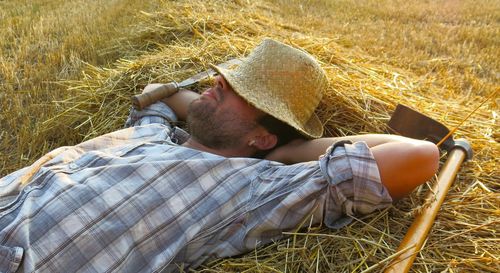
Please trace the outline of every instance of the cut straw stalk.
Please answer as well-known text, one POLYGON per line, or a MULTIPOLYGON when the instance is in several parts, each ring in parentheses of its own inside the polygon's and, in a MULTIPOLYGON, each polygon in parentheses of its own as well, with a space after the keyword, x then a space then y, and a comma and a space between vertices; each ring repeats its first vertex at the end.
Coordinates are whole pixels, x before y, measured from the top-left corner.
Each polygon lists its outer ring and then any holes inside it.
POLYGON ((362 242, 370 244, 378 247, 380 248, 389 249, 391 249, 386 246, 366 239, 360 238, 350 237, 332 234, 311 233, 311 232, 304 233, 298 232, 283 232, 284 235, 303 236, 312 236, 323 237, 339 239, 354 241, 360 244, 359 242, 362 242))
POLYGON ((373 271, 373 270, 378 268, 383 265, 390 260, 391 260, 395 257, 405 252, 411 248, 412 248, 416 245, 412 244, 396 252, 395 253, 388 256, 384 259, 380 261, 366 269, 361 272, 362 273, 367 273, 373 271))
MULTIPOLYGON (((496 24, 491 17, 497 6, 489 2, 461 1, 459 6, 443 8, 439 2, 423 4, 417 1, 382 1, 375 6, 368 1, 317 1, 304 5, 298 1, 205 1, 182 0, 155 2, 155 9, 137 17, 109 16, 105 18, 133 18, 120 39, 110 39, 114 47, 100 48, 100 52, 119 52, 124 59, 104 68, 97 64, 86 66, 78 61, 79 49, 71 46, 76 61, 66 70, 82 76, 73 81, 63 81, 64 85, 70 87, 65 97, 38 101, 38 94, 51 99, 52 89, 42 90, 40 82, 62 77, 55 63, 47 62, 45 68, 23 70, 21 64, 33 62, 30 58, 39 53, 18 55, 9 49, 11 33, 24 40, 18 33, 32 33, 30 25, 24 29, 6 16, 0 29, 7 54, 0 56, 0 76, 7 95, 1 98, 2 147, 1 152, 3 175, 25 166, 38 158, 50 148, 75 144, 85 139, 121 128, 130 108, 128 97, 140 92, 147 83, 177 81, 207 68, 208 63, 219 63, 229 58, 245 56, 265 35, 304 48, 320 60, 327 73, 330 84, 318 113, 326 128, 327 136, 366 133, 383 132, 390 113, 397 103, 406 104, 448 124, 459 124, 481 99, 481 94, 489 94, 499 86, 496 74, 487 71, 498 71, 497 47, 490 31, 496 24), (57 113, 44 118, 47 109, 58 109, 57 113), (28 95, 34 98, 39 107, 29 105, 28 95), (19 123, 17 113, 28 117, 19 123), (52 118, 49 122, 39 124, 34 115, 42 121, 52 118), (469 28, 471 20, 475 20, 474 29, 469 28), (4 32, 15 27, 21 31, 4 32), (24 129, 15 127, 22 123, 24 129), (41 74, 31 77, 38 70, 41 74), (28 89, 26 96, 20 94, 28 89)), ((416 272, 432 271, 475 272, 482 271, 480 255, 500 253, 494 225, 473 229, 499 217, 498 193, 500 189, 498 163, 498 104, 497 100, 478 109, 456 133, 472 141, 477 156, 460 175, 460 179, 451 190, 429 242, 432 246, 422 250, 414 266, 416 272), (455 236, 445 241, 463 251, 450 256, 439 240, 464 232, 463 236, 455 236), (463 189, 479 180, 491 193, 479 186, 462 195, 463 189)), ((297 237, 286 251, 286 242, 277 242, 244 256, 208 264, 203 270, 211 272, 240 272, 249 268, 256 272, 255 259, 269 267, 294 272, 318 268, 324 272, 350 272, 355 268, 364 268, 369 261, 380 261, 386 258, 387 249, 395 249, 407 226, 416 206, 420 205, 427 189, 423 188, 421 193, 416 193, 381 214, 367 217, 369 225, 359 222, 339 231, 322 229, 313 233, 335 234, 339 237, 297 237), (358 242, 354 250, 352 235, 377 243, 358 242), (317 260, 317 248, 321 249, 321 258, 317 260), (239 265, 227 265, 228 260, 239 265)), ((39 41, 20 40, 17 45, 39 45, 39 41)), ((67 33, 55 24, 51 23, 54 33, 67 33)), ((32 22, 31 16, 20 16, 18 22, 32 22)), ((66 2, 62 2, 56 13, 65 12, 66 2)), ((84 50, 93 49, 86 38, 84 50)), ((40 13, 41 18, 57 20, 40 13)), ((130 14, 139 14, 137 8, 130 14)))
POLYGON ((447 135, 442 138, 436 145, 439 146, 447 139, 457 131, 459 127, 473 115, 483 104, 495 97, 498 92, 500 89, 497 89, 497 90, 493 92, 485 99, 473 110, 462 120, 461 120, 459 124, 455 126, 452 130, 449 131, 447 135))

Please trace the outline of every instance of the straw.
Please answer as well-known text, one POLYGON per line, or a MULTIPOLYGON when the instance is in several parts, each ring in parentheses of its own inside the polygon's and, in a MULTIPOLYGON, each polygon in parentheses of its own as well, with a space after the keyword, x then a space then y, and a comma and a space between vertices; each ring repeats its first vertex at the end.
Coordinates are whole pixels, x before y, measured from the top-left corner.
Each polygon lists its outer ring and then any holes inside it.
MULTIPOLYGON (((424 2, 396 0, 392 1, 312 0, 244 1, 190 0, 168 1, 125 1, 119 6, 112 6, 113 0, 99 7, 92 6, 92 1, 56 1, 37 3, 39 11, 27 4, 0 1, 0 83, 0 145, 0 166, 2 176, 30 164, 54 148, 69 145, 122 128, 130 108, 129 96, 140 93, 149 82, 180 81, 215 64, 237 57, 244 57, 266 36, 306 50, 317 58, 327 73, 330 84, 316 113, 324 125, 326 136, 385 132, 387 122, 396 105, 402 103, 451 127, 460 123, 472 112, 477 109, 454 133, 454 137, 464 137, 471 143, 475 154, 473 159, 464 164, 441 209, 425 244, 411 269, 415 272, 499 272, 500 246, 498 239, 500 213, 499 190, 500 118, 498 96, 480 104, 498 89, 499 82, 497 1, 424 2)), ((240 256, 209 261, 193 271, 198 272, 356 272, 380 270, 397 248, 418 209, 425 204, 429 187, 424 186, 388 209, 355 219, 352 224, 337 231, 318 226, 286 232, 283 239, 240 256)), ((211 83, 207 80, 192 88, 200 92, 211 83)))

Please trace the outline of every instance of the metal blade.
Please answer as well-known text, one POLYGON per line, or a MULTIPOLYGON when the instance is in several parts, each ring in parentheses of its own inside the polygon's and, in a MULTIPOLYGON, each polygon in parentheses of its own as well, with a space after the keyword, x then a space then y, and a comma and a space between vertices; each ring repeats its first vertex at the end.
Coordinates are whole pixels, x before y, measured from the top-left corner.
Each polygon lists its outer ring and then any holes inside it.
MULTIPOLYGON (((439 142, 443 138, 448 134, 449 130, 447 127, 435 120, 401 104, 398 104, 388 123, 389 130, 393 133, 396 133, 408 137, 418 139, 425 139, 435 143, 439 142)), ((448 148, 452 147, 454 142, 452 136, 449 136, 443 144, 442 147, 448 150, 448 148)))
MULTIPOLYGON (((215 75, 218 73, 212 69, 208 69, 208 70, 196 74, 185 80, 184 80, 178 84, 179 88, 181 88, 189 86, 194 84, 202 80, 215 75)), ((228 61, 217 65, 219 67, 229 69, 235 66, 240 65, 242 61, 239 59, 232 59, 228 61)))

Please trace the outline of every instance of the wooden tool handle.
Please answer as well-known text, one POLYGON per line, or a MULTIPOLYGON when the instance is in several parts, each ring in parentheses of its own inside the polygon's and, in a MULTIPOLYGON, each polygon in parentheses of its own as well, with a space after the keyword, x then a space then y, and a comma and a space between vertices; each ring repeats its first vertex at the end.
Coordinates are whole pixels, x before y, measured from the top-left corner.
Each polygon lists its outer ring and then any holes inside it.
POLYGON ((132 96, 131 99, 133 107, 139 110, 152 104, 157 101, 170 96, 176 92, 177 92, 179 88, 177 82, 170 82, 172 83, 162 84, 157 88, 147 92, 137 95, 132 96))
POLYGON ((441 205, 442 204, 449 189, 453 182, 462 162, 463 162, 466 157, 466 152, 460 148, 456 148, 451 150, 447 160, 444 165, 438 177, 437 181, 428 197, 433 200, 428 206, 424 207, 418 216, 417 216, 408 230, 398 249, 398 251, 406 248, 407 250, 398 255, 392 262, 390 266, 383 272, 388 273, 401 273, 408 272, 411 267, 416 256, 420 250, 433 224, 441 205))

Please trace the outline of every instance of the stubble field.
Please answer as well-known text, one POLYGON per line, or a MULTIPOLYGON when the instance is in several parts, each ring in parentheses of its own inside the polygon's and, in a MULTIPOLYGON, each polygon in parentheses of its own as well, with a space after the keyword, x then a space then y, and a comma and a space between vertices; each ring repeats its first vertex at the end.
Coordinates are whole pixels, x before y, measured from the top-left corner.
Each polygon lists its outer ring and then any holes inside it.
MULTIPOLYGON (((318 58, 328 74, 330 86, 318 112, 326 127, 327 136, 384 131, 389 116, 397 103, 403 103, 453 128, 488 97, 487 102, 458 129, 455 135, 470 140, 475 153, 475 157, 464 165, 449 193, 427 242, 415 261, 412 272, 500 272, 500 247, 497 231, 500 226, 499 164, 500 148, 498 93, 500 78, 500 0, 466 1, 341 0, 337 1, 317 0, 196 1, 78 0, 72 1, 52 0, 26 1, 0 0, 0 159, 0 177, 30 164, 46 152, 59 146, 76 144, 86 139, 121 128, 130 108, 129 96, 139 92, 147 83, 180 80, 223 60, 244 56, 265 37, 271 37, 304 49, 318 58)), ((430 182, 409 197, 397 203, 391 208, 358 220, 348 227, 338 231, 317 227, 299 231, 289 239, 264 247, 244 256, 213 261, 198 270, 209 272, 380 272, 387 264, 385 258, 393 254, 420 206, 425 205, 430 182)))

